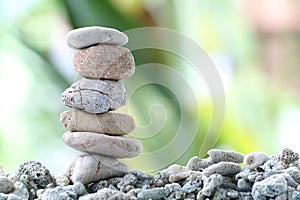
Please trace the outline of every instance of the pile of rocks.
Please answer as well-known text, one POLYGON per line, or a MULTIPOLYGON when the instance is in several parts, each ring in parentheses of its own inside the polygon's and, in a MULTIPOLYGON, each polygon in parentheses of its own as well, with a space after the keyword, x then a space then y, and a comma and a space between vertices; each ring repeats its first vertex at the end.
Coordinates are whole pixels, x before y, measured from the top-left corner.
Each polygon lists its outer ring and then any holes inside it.
POLYGON ((134 120, 130 115, 112 112, 109 112, 127 104, 127 98, 124 86, 120 81, 133 75, 135 70, 135 66, 134 59, 129 49, 119 46, 128 43, 128 38, 125 34, 114 29, 101 27, 86 27, 70 31, 67 36, 67 45, 76 50, 73 62, 76 71, 82 78, 73 84, 62 93, 62 103, 76 110, 65 111, 61 115, 61 123, 70 131, 63 134, 63 141, 71 147, 87 154, 78 156, 71 165, 68 171, 69 176, 73 182, 79 182, 86 184, 110 177, 121 176, 125 174, 129 171, 127 165, 120 162, 115 158, 131 158, 140 154, 142 150, 142 146, 139 140, 123 136, 134 130, 135 126, 134 120))
POLYGON ((77 199, 82 200, 111 200, 115 199, 130 200, 166 199, 199 200, 227 200, 231 199, 254 200, 300 200, 300 175, 299 154, 289 149, 284 149, 279 153, 270 156, 263 152, 251 152, 245 155, 234 151, 213 149, 208 152, 208 158, 202 158, 196 157, 191 158, 186 166, 182 166, 174 164, 158 172, 156 176, 150 174, 146 174, 138 170, 131 171, 122 176, 109 178, 87 184, 83 184, 80 182, 71 182, 66 174, 52 174, 43 166, 40 163, 32 161, 22 164, 16 172, 7 174, 0 165, 0 199, 4 199, 21 200, 25 199, 58 200, 73 200, 77 199))

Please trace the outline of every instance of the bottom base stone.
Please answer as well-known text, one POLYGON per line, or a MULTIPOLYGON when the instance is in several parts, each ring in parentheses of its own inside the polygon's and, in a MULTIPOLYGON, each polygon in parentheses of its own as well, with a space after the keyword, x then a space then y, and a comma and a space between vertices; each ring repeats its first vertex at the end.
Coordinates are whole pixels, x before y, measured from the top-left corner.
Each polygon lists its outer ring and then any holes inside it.
POLYGON ((69 167, 67 173, 70 179, 73 183, 78 182, 80 182, 85 185, 94 182, 111 177, 122 176, 129 172, 128 166, 120 162, 116 159, 114 158, 101 156, 93 154, 88 154, 86 155, 81 155, 75 158, 74 160, 69 167))

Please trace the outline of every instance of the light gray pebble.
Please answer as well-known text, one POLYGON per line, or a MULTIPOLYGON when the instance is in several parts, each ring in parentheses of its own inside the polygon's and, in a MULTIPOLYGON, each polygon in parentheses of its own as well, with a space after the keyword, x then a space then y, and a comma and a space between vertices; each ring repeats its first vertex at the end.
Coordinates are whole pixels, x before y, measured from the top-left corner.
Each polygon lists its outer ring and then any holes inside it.
POLYGON ((181 173, 171 174, 169 177, 169 182, 172 183, 180 181, 187 178, 187 176, 188 178, 190 174, 187 172, 183 172, 181 173))
POLYGON ((67 174, 63 173, 55 173, 53 174, 52 175, 52 176, 54 180, 56 185, 59 186, 66 186, 70 184, 70 181, 67 174))
POLYGON ((287 173, 283 173, 283 174, 287 181, 288 185, 289 186, 290 186, 296 189, 299 185, 299 183, 298 183, 287 173))
POLYGON ((202 177, 202 175, 200 174, 191 174, 190 177, 189 177, 187 182, 183 185, 182 190, 186 192, 188 194, 195 192, 198 192, 201 188, 203 184, 202 177))
POLYGON ((268 177, 272 175, 277 173, 277 172, 286 168, 280 160, 280 154, 275 154, 271 156, 269 160, 264 163, 260 168, 262 168, 264 172, 264 177, 268 177))
POLYGON ((211 158, 205 158, 203 159, 196 156, 192 157, 188 162, 187 167, 189 170, 198 171, 202 170, 213 164, 213 162, 211 158))
POLYGON ((260 199, 262 197, 274 197, 281 194, 286 192, 288 187, 287 182, 284 176, 285 175, 279 174, 275 174, 277 175, 273 175, 261 181, 257 182, 253 185, 252 191, 252 195, 255 200, 258 199, 260 199))
POLYGON ((250 172, 248 178, 249 181, 252 182, 256 182, 254 181, 258 178, 256 177, 262 177, 264 173, 262 172, 252 171, 254 172, 250 172))
POLYGON ((210 166, 203 170, 203 174, 206 174, 204 175, 209 176, 213 174, 228 175, 235 175, 241 171, 241 166, 239 164, 231 162, 222 162, 224 161, 217 163, 210 166))
POLYGON ((250 171, 251 170, 247 169, 244 168, 240 173, 236 174, 235 179, 237 180, 241 179, 248 180, 248 177, 250 173, 250 171))
POLYGON ((62 137, 64 142, 71 147, 79 151, 98 155, 110 157, 115 158, 130 158, 135 157, 142 152, 142 145, 140 140, 133 138, 118 136, 111 136, 103 134, 99 134, 91 132, 65 132, 62 137))
POLYGON ((226 192, 226 196, 232 199, 234 199, 238 197, 239 195, 238 191, 231 189, 227 189, 225 190, 226 192))
POLYGON ((295 166, 292 166, 285 169, 281 170, 279 170, 278 173, 286 173, 290 175, 296 182, 300 183, 300 173, 299 168, 295 166))
POLYGON ((89 47, 93 45, 101 44, 118 45, 123 45, 127 43, 128 41, 128 37, 123 33, 115 29, 111 28, 96 26, 91 26, 89 27, 85 27, 72 30, 67 34, 67 38, 66 38, 68 46, 74 49, 80 49, 89 47))
POLYGON ((161 199, 165 198, 170 194, 169 190, 164 189, 166 188, 160 187, 162 188, 154 188, 146 190, 144 190, 140 191, 137 195, 138 199, 142 200, 157 199, 161 199))
POLYGON ((16 181, 14 185, 15 189, 14 190, 11 194, 12 194, 23 199, 29 199, 29 192, 26 187, 25 184, 21 183, 23 182, 17 181, 16 181))
POLYGON ((298 191, 294 191, 292 195, 292 200, 300 200, 300 192, 298 191))
POLYGON ((205 179, 204 180, 203 185, 203 189, 202 187, 201 193, 206 196, 212 196, 217 189, 222 183, 222 179, 223 177, 221 175, 217 174, 212 174, 212 175, 205 179))
POLYGON ((229 200, 229 197, 227 197, 226 190, 222 188, 218 188, 214 194, 213 198, 211 199, 214 200, 229 200))
POLYGON ((78 199, 78 197, 87 193, 87 192, 83 184, 79 182, 75 182, 73 185, 65 186, 66 187, 59 186, 55 188, 49 188, 45 190, 41 196, 41 200, 53 200, 51 199, 60 200, 69 200, 78 199))
POLYGON ((212 149, 207 152, 209 153, 207 153, 214 163, 217 163, 223 161, 227 162, 242 163, 244 158, 244 155, 240 153, 234 151, 228 150, 214 149, 212 149))
POLYGON ((266 153, 262 152, 251 152, 247 154, 246 154, 244 158, 244 162, 245 168, 247 168, 251 170, 255 169, 260 166, 264 164, 268 159, 269 161, 269 157, 266 153))
POLYGON ((121 82, 115 81, 83 78, 78 81, 74 83, 62 93, 62 100, 65 105, 70 107, 76 109, 94 114, 104 113, 111 110, 115 110, 120 107, 126 105, 127 99, 126 92, 124 86, 121 82))
POLYGON ((252 187, 251 183, 246 181, 247 180, 241 179, 239 179, 237 183, 237 187, 242 191, 251 191, 251 187, 252 187))
POLYGON ((299 154, 287 148, 285 148, 281 151, 280 158, 281 162, 283 162, 283 164, 288 165, 293 162, 299 160, 299 154))
POLYGON ((12 192, 14 189, 14 185, 12 181, 6 177, 5 176, 1 176, 0 179, 0 193, 4 193, 6 194, 12 192))

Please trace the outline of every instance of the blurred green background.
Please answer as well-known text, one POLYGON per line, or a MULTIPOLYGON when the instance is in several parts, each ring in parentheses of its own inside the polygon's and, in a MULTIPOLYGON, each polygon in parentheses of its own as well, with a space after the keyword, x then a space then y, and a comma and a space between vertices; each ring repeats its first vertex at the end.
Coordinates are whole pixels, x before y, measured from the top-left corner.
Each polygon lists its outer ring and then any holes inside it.
MULTIPOLYGON (((73 150, 62 142, 61 135, 66 131, 59 121, 59 114, 67 109, 62 103, 60 95, 70 84, 80 78, 73 69, 72 64, 73 51, 65 45, 65 36, 68 31, 75 28, 94 25, 112 27, 124 31, 140 27, 163 27, 179 31, 199 44, 210 56, 219 72, 224 85, 226 97, 226 114, 223 128, 216 142, 201 143, 209 126, 213 110, 210 95, 202 80, 195 79, 191 73, 189 78, 195 85, 202 85, 196 95, 197 104, 191 105, 189 110, 183 110, 190 120, 199 120, 196 136, 192 144, 173 162, 185 165, 189 158, 195 155, 205 156, 205 152, 199 152, 200 148, 205 146, 204 150, 211 148, 233 149, 245 153, 252 151, 264 151, 271 154, 279 151, 284 147, 289 147, 299 152, 300 112, 299 108, 300 74, 300 1, 284 0, 273 1, 269 0, 225 0, 221 1, 211 0, 190 0, 186 1, 174 0, 87 0, 78 1, 72 0, 12 0, 8 1, 0 0, 0 103, 1 107, 0 124, 0 162, 8 172, 14 170, 23 162, 30 160, 38 160, 54 172, 64 172, 71 161, 79 152, 73 150)), ((136 119, 138 127, 133 136, 156 134, 152 138, 143 138, 144 152, 151 152, 164 146, 173 138, 181 119, 180 104, 172 90, 158 85, 147 85, 135 91, 131 97, 129 105, 120 110, 129 113, 136 119), (162 110, 151 105, 162 105, 165 119, 160 119, 162 110), (165 124, 158 123, 165 120, 165 124)), ((158 50, 147 49, 133 52, 137 66, 147 63, 161 63, 172 67, 174 63, 180 63, 174 55, 158 50)), ((159 156, 124 160, 132 169, 137 168, 147 171, 155 171, 163 159, 169 157, 177 147, 176 146, 159 156)), ((136 87, 133 79, 123 81, 127 90, 136 87)), ((152 80, 156 75, 136 73, 139 78, 152 80)), ((185 132, 187 138, 193 133, 187 125, 185 132)))

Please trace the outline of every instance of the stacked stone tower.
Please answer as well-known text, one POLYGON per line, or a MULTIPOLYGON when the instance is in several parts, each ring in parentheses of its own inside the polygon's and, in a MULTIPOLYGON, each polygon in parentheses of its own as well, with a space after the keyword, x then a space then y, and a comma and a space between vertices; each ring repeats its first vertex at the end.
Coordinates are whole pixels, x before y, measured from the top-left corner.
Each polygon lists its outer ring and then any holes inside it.
POLYGON ((77 157, 70 166, 68 170, 68 175, 73 182, 79 181, 86 184, 110 177, 119 176, 123 175, 128 172, 128 167, 124 164, 118 161, 117 158, 129 158, 134 157, 140 154, 142 150, 142 146, 139 140, 123 136, 133 131, 135 127, 135 123, 133 119, 130 115, 112 112, 109 112, 127 104, 127 98, 124 86, 120 81, 133 75, 135 70, 135 66, 134 59, 129 49, 120 46, 128 43, 128 37, 124 34, 115 29, 100 27, 86 27, 70 31, 67 36, 67 42, 68 46, 76 50, 74 58, 74 67, 76 71, 82 78, 73 84, 62 93, 62 100, 65 105, 74 109, 61 113, 61 123, 70 131, 63 134, 63 141, 72 148, 85 153, 77 157))

